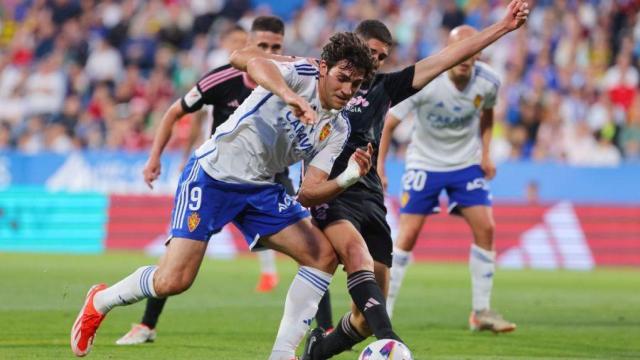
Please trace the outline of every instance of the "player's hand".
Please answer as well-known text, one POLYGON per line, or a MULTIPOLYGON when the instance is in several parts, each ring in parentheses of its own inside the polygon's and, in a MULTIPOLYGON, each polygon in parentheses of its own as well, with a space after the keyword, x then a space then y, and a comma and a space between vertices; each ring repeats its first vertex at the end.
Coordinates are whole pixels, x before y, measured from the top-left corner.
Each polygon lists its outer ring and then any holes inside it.
POLYGON ((161 166, 160 159, 155 157, 150 157, 145 165, 143 171, 144 181, 146 182, 150 189, 153 189, 153 184, 152 186, 153 181, 157 179, 161 173, 161 166))
POLYGON ((301 120, 305 124, 309 125, 311 124, 315 124, 316 120, 316 114, 307 101, 297 94, 290 90, 283 98, 291 110, 294 116, 301 120))
POLYGON ((527 1, 521 0, 514 0, 509 3, 507 9, 507 13, 504 18, 503 22, 508 30, 511 31, 516 29, 523 25, 526 21, 529 13, 529 6, 527 1))
POLYGON ((487 180, 492 180, 495 176, 497 171, 496 168, 495 164, 493 162, 490 157, 483 157, 480 164, 481 168, 484 173, 487 180))
POLYGON ((359 166, 360 170, 360 176, 364 176, 370 171, 372 164, 373 147, 372 147, 371 143, 368 143, 366 151, 357 147, 356 151, 352 154, 351 159, 355 160, 359 166))

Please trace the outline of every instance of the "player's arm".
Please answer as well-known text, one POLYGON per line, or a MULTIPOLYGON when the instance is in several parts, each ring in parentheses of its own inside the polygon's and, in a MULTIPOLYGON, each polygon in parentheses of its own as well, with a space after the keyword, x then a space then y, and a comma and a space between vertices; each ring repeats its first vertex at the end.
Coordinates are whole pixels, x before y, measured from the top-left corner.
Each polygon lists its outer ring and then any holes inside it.
MULTIPOLYGON (((315 123, 316 115, 307 101, 296 93, 289 85, 277 65, 271 60, 261 57, 254 57, 247 62, 247 72, 254 82, 281 98, 291 109, 294 115, 304 123, 309 124, 315 123)), ((297 75, 289 74, 292 77, 297 75)))
POLYGON ((366 151, 358 148, 352 155, 349 160, 347 168, 339 175, 334 179, 328 181, 329 173, 313 165, 308 166, 298 194, 298 200, 303 206, 308 207, 316 206, 325 203, 333 198, 355 183, 371 169, 371 157, 374 149, 369 143, 366 151))
POLYGON ((400 124, 400 120, 392 114, 388 112, 383 128, 377 161, 377 168, 378 174, 380 178, 384 189, 387 190, 388 181, 386 175, 385 161, 388 154, 389 149, 394 131, 399 124, 400 124))
POLYGON ((232 53, 229 59, 231 65, 235 68, 242 71, 247 72, 247 66, 249 61, 254 58, 261 58, 268 59, 280 62, 291 62, 296 61, 301 59, 294 56, 289 56, 266 53, 266 52, 260 49, 255 46, 249 46, 242 49, 236 50, 232 53))
POLYGON ((176 122, 186 114, 181 104, 181 100, 179 99, 173 103, 170 107, 164 114, 154 137, 152 146, 149 158, 143 170, 144 180, 150 188, 153 188, 152 183, 161 174, 161 167, 160 158, 172 134, 173 128, 176 122))
POLYGON ((199 111, 194 113, 192 118, 191 123, 189 134, 183 150, 183 166, 180 167, 183 168, 186 163, 191 155, 193 149, 196 143, 201 138, 202 134, 202 128, 206 115, 206 111, 199 111))
POLYGON ((490 146, 492 138, 493 125, 494 121, 494 112, 493 108, 489 108, 482 111, 480 119, 480 129, 482 148, 481 167, 485 174, 485 178, 489 180, 493 179, 496 174, 496 168, 490 156, 490 146))
POLYGON ((412 84, 414 89, 420 89, 440 74, 450 68, 472 56, 491 44, 506 34, 520 27, 526 21, 529 11, 527 2, 522 0, 514 0, 509 3, 505 17, 500 21, 484 29, 480 32, 464 40, 457 42, 446 47, 434 55, 420 60, 415 66, 415 73, 412 84))

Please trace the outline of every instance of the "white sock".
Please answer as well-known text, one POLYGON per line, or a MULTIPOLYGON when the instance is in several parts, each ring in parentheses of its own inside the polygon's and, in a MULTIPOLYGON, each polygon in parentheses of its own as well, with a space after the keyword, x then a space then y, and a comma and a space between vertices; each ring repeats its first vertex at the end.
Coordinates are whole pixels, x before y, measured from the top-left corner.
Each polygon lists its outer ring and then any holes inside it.
POLYGON ((157 296, 153 284, 153 278, 158 266, 145 266, 139 268, 131 274, 117 283, 106 289, 97 293, 94 297, 94 306, 100 313, 105 314, 116 306, 129 305, 137 302, 145 298, 157 296))
POLYGON ((288 291, 285 302, 284 312, 273 348, 271 355, 268 360, 289 360, 295 356, 295 351, 310 326, 317 311, 319 303, 327 289, 332 279, 332 275, 311 267, 301 266, 288 291))
POLYGON ((495 251, 490 251, 483 249, 473 243, 470 248, 469 267, 471 275, 472 291, 472 306, 474 311, 479 311, 487 309, 490 309, 490 301, 493 284, 493 277, 495 270, 495 259, 496 255, 495 251))
POLYGON ((277 273, 275 257, 275 251, 271 250, 267 250, 265 251, 261 251, 257 252, 260 264, 260 270, 262 274, 268 273, 269 274, 275 274, 277 273))
POLYGON ((405 251, 397 247, 394 247, 393 252, 393 261, 390 274, 390 279, 389 290, 386 301, 387 307, 387 312, 390 318, 392 317, 395 302, 408 266, 410 262, 411 255, 411 251, 405 251))

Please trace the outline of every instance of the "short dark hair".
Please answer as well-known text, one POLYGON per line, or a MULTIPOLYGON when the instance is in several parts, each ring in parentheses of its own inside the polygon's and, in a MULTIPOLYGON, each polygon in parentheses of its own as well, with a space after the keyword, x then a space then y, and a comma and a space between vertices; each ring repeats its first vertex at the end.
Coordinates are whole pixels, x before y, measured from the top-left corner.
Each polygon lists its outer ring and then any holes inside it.
POLYGON ((391 34, 389 30, 384 23, 378 20, 372 19, 364 20, 358 24, 354 32, 365 40, 374 39, 378 40, 390 46, 393 44, 393 39, 391 34))
POLYGON ((261 31, 265 31, 284 35, 285 26, 283 22, 280 18, 273 16, 258 16, 253 22, 251 28, 251 32, 261 31))
POLYGON ((246 33, 246 31, 242 26, 237 24, 233 24, 222 32, 220 36, 222 38, 224 38, 236 32, 241 32, 246 33))
POLYGON ((353 32, 340 32, 331 36, 328 43, 322 48, 321 59, 327 63, 328 68, 331 68, 341 61, 346 59, 348 66, 364 71, 365 78, 369 78, 374 73, 374 64, 367 44, 353 32))

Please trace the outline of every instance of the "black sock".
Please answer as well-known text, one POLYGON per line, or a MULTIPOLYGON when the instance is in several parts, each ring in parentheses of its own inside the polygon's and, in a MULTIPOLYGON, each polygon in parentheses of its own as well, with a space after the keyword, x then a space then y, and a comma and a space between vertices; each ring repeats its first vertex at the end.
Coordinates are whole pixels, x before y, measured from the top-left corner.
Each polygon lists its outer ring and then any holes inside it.
POLYGON ((340 319, 339 323, 334 330, 321 341, 313 352, 313 359, 320 360, 326 359, 350 349, 355 345, 366 338, 362 336, 351 326, 350 317, 351 313, 349 312, 340 319))
POLYGON ((149 297, 147 301, 144 314, 141 323, 145 325, 151 329, 155 328, 158 321, 160 315, 167 300, 167 298, 157 298, 149 297))
POLYGON ((333 328, 332 313, 330 297, 329 290, 327 290, 321 300, 318 306, 318 310, 316 314, 316 322, 318 327, 321 327, 326 330, 333 328))
POLYGON ((386 309, 386 303, 381 290, 375 279, 374 273, 370 271, 363 270, 352 273, 347 279, 347 287, 354 303, 364 316, 370 329, 378 339, 392 339, 403 342, 397 335, 393 332, 391 322, 386 309))

